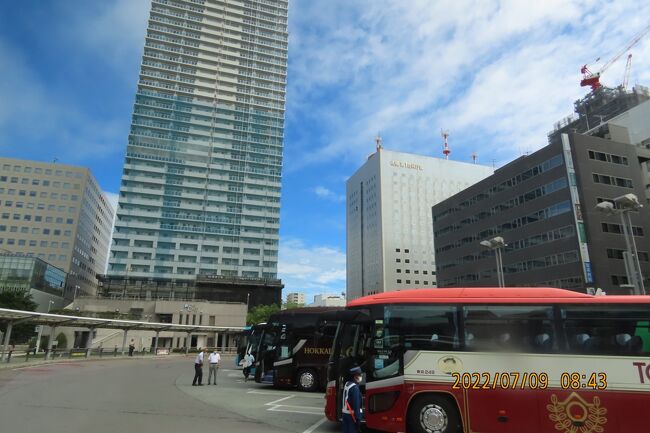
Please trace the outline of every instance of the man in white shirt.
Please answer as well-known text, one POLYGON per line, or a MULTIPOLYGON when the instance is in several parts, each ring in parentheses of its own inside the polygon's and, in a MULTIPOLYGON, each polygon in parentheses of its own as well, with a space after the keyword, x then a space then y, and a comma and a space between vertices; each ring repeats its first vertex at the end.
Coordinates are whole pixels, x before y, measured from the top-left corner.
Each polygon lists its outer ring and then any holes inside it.
POLYGON ((204 359, 205 353, 207 353, 207 349, 202 349, 204 350, 200 351, 195 359, 194 365, 195 369, 195 375, 191 386, 202 386, 203 369, 204 359))
POLYGON ((244 358, 243 363, 243 369, 244 381, 246 382, 250 373, 250 372, 255 360, 254 356, 250 353, 247 353, 244 358))
POLYGON ((214 385, 217 385, 217 374, 219 366, 220 360, 220 356, 217 352, 216 347, 213 352, 209 355, 208 359, 209 363, 209 369, 208 386, 211 382, 212 377, 214 374, 214 385))

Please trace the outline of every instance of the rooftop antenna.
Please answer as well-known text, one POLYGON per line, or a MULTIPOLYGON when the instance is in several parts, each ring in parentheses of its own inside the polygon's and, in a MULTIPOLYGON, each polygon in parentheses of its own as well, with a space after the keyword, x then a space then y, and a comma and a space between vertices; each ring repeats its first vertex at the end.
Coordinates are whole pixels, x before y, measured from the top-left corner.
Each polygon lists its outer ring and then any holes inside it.
POLYGON ((444 141, 444 145, 443 154, 445 155, 445 159, 449 160, 449 155, 451 152, 448 145, 448 141, 449 131, 441 129, 441 136, 443 137, 444 141))
POLYGON ((494 170, 496 167, 496 159, 492 159, 492 164, 494 170))
POLYGON ((382 149, 383 149, 382 140, 382 138, 379 133, 378 133, 376 137, 375 138, 376 146, 376 150, 379 151, 382 149))
POLYGON ((476 152, 473 152, 471 155, 472 160, 474 164, 478 164, 477 163, 478 156, 476 152))

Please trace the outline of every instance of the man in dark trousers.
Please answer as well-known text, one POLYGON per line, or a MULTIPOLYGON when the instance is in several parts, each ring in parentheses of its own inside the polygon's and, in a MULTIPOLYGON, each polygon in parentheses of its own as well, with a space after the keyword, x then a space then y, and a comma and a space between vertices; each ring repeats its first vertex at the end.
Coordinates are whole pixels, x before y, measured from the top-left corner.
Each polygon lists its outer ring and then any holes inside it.
POLYGON ((361 424, 363 419, 362 396, 359 386, 362 380, 362 371, 360 367, 354 367, 350 369, 350 378, 346 383, 343 391, 342 406, 342 415, 343 433, 357 433, 361 431, 361 424))
POLYGON ((195 375, 191 386, 202 386, 203 369, 204 361, 205 354, 207 353, 207 349, 202 349, 204 350, 199 351, 194 363, 195 371, 195 375))

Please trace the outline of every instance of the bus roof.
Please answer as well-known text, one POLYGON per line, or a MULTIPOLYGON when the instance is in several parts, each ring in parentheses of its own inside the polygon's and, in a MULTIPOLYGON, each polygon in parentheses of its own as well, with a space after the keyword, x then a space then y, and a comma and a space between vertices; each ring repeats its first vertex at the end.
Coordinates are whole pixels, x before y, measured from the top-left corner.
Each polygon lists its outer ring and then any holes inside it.
POLYGON ((331 311, 340 310, 344 307, 300 307, 296 308, 292 308, 279 311, 272 315, 286 315, 307 314, 318 314, 331 311))
POLYGON ((510 303, 514 304, 547 303, 625 303, 633 304, 638 303, 650 303, 650 296, 594 296, 569 290, 553 288, 529 287, 510 287, 502 288, 489 287, 485 288, 450 288, 405 290, 381 293, 367 296, 350 301, 346 306, 353 307, 376 304, 421 303, 458 303, 471 304, 510 303))

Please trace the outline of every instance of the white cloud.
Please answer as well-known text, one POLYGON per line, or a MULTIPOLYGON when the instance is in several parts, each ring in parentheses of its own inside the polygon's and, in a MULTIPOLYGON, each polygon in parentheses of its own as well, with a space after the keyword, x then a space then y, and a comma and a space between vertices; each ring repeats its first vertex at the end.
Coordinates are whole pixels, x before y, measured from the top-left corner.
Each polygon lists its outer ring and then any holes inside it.
POLYGON ((280 245, 278 271, 280 277, 285 285, 285 292, 300 291, 311 295, 326 292, 340 292, 345 290, 346 268, 346 254, 338 248, 327 246, 317 246, 307 245, 304 241, 297 239, 282 239, 280 245))
MULTIPOLYGON (((73 3, 62 3, 64 10, 62 14, 67 17, 67 24, 63 34, 68 37, 73 44, 78 44, 92 56, 101 56, 101 61, 119 70, 130 70, 133 66, 137 67, 142 53, 150 4, 149 0, 113 0, 86 4, 82 7, 73 3)), ((135 84, 134 74, 125 74, 124 78, 130 84, 135 84)))
MULTIPOLYGON (((380 130, 387 148, 441 156, 439 129, 451 129, 452 157, 477 151, 485 162, 489 156, 499 160, 510 159, 520 152, 536 150, 546 144, 546 135, 555 122, 571 112, 573 102, 588 92, 579 86, 580 66, 599 57, 607 59, 623 47, 632 36, 646 25, 645 18, 650 15, 650 4, 631 1, 608 2, 603 0, 552 0, 543 2, 447 0, 412 0, 405 2, 374 0, 351 2, 344 0, 324 0, 292 3, 288 105, 288 121, 308 115, 328 132, 317 146, 288 143, 293 156, 286 166, 291 170, 310 164, 342 159, 359 163, 373 148, 373 135, 380 130)), ((634 48, 634 64, 631 83, 650 79, 650 35, 634 48)), ((603 82, 611 86, 621 83, 625 57, 603 75, 603 82)))
POLYGON ((337 194, 331 190, 323 186, 318 186, 312 190, 318 197, 330 200, 337 202, 341 202, 345 201, 345 196, 341 194, 337 194))

